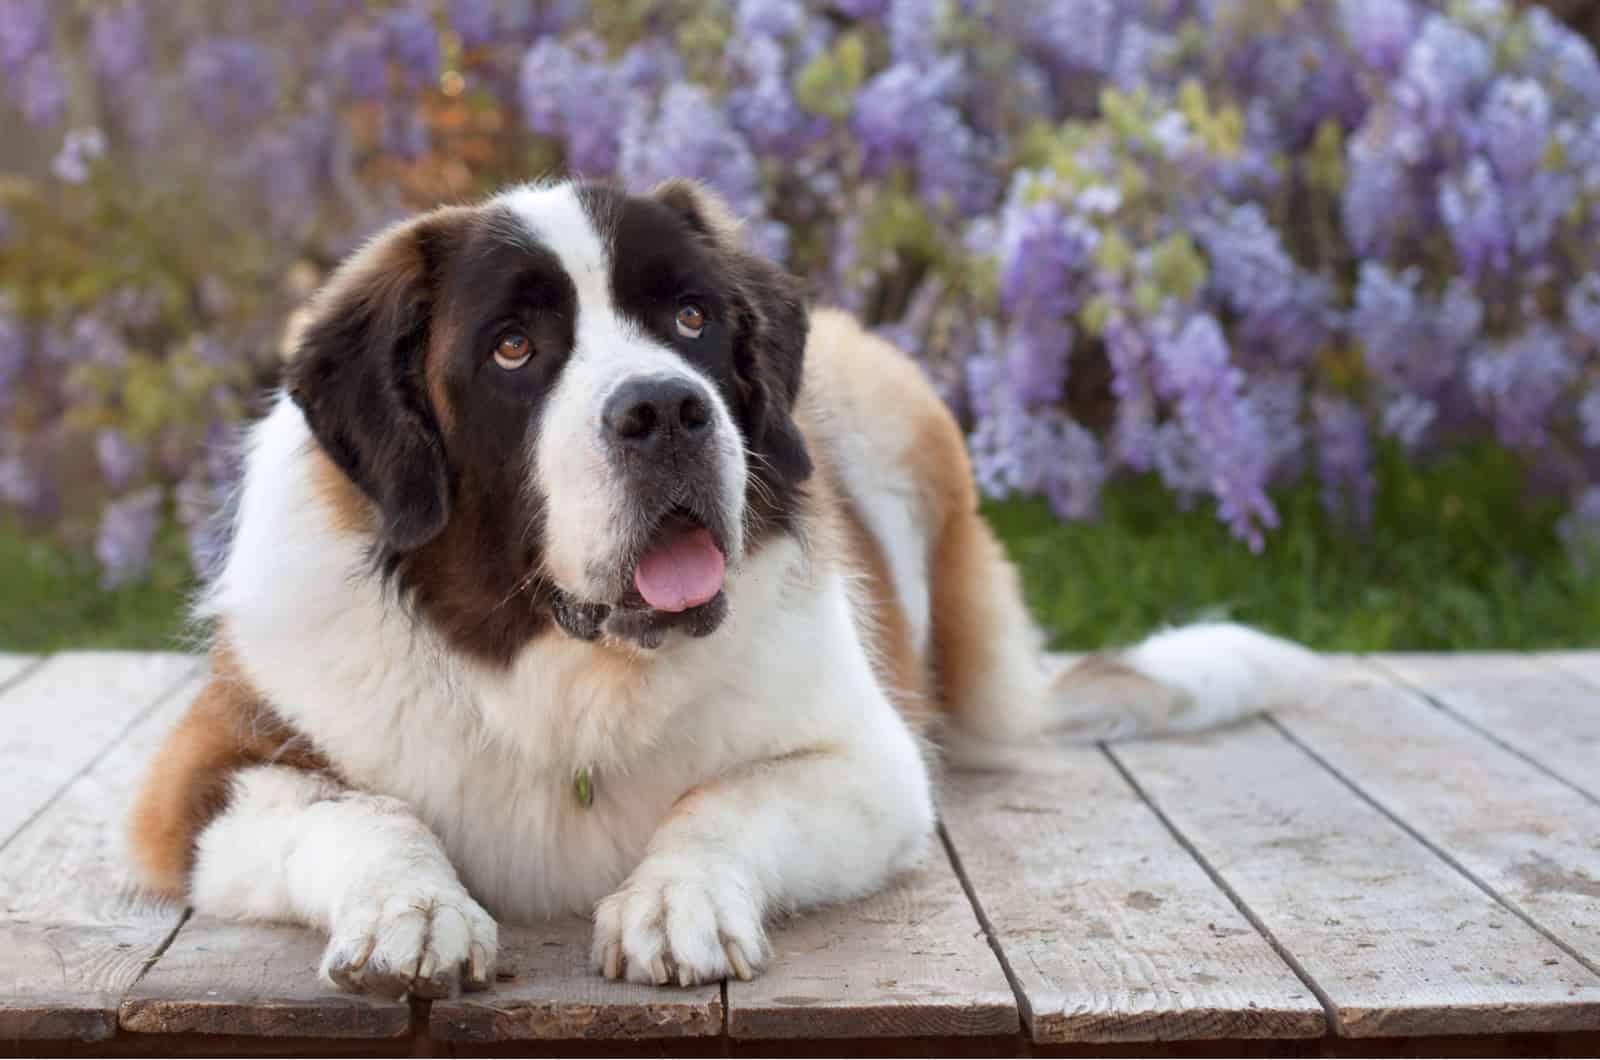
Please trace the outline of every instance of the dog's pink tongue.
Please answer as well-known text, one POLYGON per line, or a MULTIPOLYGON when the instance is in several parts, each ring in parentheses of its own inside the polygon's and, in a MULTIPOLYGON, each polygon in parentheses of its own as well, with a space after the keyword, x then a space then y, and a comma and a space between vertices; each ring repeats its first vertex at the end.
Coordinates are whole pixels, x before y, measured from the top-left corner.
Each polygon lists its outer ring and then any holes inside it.
POLYGON ((664 529, 640 562, 634 573, 635 588, 652 608, 665 612, 680 612, 710 601, 721 590, 724 574, 724 557, 706 529, 696 527, 668 528, 664 529))

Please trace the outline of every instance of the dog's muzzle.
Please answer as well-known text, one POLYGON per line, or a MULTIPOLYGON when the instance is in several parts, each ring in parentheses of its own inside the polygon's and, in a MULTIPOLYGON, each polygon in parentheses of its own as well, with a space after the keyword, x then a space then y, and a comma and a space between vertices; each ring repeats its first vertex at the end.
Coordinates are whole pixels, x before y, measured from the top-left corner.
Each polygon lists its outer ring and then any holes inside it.
POLYGON ((610 559, 620 567, 601 575, 617 588, 615 598, 602 605, 570 602, 558 610, 557 620, 571 635, 589 638, 603 631, 653 648, 674 628, 694 636, 706 636, 720 625, 727 612, 723 586, 731 529, 717 434, 718 426, 712 395, 697 380, 671 375, 650 375, 624 380, 605 398, 600 417, 601 441, 623 499, 621 538, 628 543, 625 554, 610 559))

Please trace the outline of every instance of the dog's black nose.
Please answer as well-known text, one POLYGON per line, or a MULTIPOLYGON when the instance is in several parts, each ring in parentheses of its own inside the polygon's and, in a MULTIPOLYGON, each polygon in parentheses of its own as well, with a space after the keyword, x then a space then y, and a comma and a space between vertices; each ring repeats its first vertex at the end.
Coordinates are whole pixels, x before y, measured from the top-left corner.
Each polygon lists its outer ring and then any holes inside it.
POLYGON ((711 424, 711 410, 707 396, 701 388, 689 380, 667 377, 630 380, 618 386, 607 400, 602 412, 605 427, 615 440, 631 447, 655 449, 677 442, 684 443, 699 440, 711 424))

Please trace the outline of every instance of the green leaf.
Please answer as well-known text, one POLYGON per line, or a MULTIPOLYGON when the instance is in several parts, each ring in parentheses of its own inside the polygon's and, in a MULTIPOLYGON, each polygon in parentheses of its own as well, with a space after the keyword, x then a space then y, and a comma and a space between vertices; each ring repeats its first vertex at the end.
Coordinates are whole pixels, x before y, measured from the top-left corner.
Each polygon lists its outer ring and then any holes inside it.
POLYGON ((1118 139, 1136 144, 1145 144, 1151 141, 1151 132, 1149 124, 1145 117, 1149 97, 1143 88, 1136 89, 1133 93, 1125 94, 1113 89, 1103 89, 1100 96, 1101 117, 1118 139))
POLYGON ((1306 159, 1306 171, 1308 182, 1313 189, 1329 196, 1338 196, 1342 190, 1345 182, 1344 156, 1345 152, 1343 132, 1338 123, 1331 119, 1325 119, 1318 127, 1306 159))
POLYGON ((855 94, 865 78, 868 54, 865 40, 860 33, 848 33, 841 36, 830 51, 820 54, 799 71, 795 78, 794 88, 797 101, 807 111, 838 120, 847 118, 852 108, 855 94))
POLYGON ((1199 81, 1193 78, 1187 78, 1180 85, 1177 96, 1178 108, 1193 128, 1204 129, 1209 122, 1210 116, 1205 89, 1199 81))
POLYGON ((1109 320, 1112 310, 1111 304, 1105 296, 1097 294, 1086 303, 1079 314, 1079 322, 1091 336, 1098 337, 1102 335, 1109 320))
POLYGON ((1134 304, 1142 316, 1153 316, 1159 311, 1163 303, 1162 292, 1153 284, 1147 281, 1136 285, 1134 289, 1134 304))
POLYGON ((1096 265, 1102 272, 1117 276, 1132 266, 1134 258, 1133 248, 1120 232, 1114 229, 1103 234, 1094 254, 1096 265))
POLYGON ((1208 272, 1204 258, 1186 233, 1174 233, 1156 245, 1151 256, 1151 277, 1162 294, 1184 301, 1190 300, 1204 283, 1208 272))
POLYGON ((904 179, 892 182, 900 186, 885 187, 873 201, 863 217, 862 238, 864 254, 869 258, 895 253, 909 251, 929 261, 942 261, 949 249, 923 203, 906 187, 904 179))

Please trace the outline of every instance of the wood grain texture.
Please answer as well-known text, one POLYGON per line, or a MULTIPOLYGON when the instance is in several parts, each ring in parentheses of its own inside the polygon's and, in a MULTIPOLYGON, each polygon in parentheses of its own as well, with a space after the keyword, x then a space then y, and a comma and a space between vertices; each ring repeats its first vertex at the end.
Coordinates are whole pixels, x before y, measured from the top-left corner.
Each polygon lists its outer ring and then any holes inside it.
POLYGON ((1175 840, 1100 751, 1065 748, 1035 759, 1024 773, 953 773, 947 780, 943 814, 952 845, 1023 994, 1026 1029, 1037 1042, 1128 1042, 1218 1038, 1306 1038, 1325 1033, 1323 1007, 1175 840))
MULTIPOLYGON (((1342 1033, 1355 1037, 1600 1031, 1600 978, 1582 964, 1600 959, 1600 654, 1554 653, 1544 656, 1384 656, 1323 704, 1206 737, 1114 746, 1111 752, 1215 873, 1331 1001, 1342 1033), (1580 956, 1576 959, 1474 885, 1456 865, 1580 956), (1392 682, 1424 687, 1439 706, 1392 682)), ((654 1049, 650 1039, 691 1038, 678 1048, 714 1048, 725 1019, 718 986, 682 992, 606 983, 587 969, 588 923, 576 920, 504 931, 506 979, 490 992, 432 1004, 425 1035, 407 1005, 339 995, 315 975, 323 939, 302 929, 196 920, 137 891, 123 865, 120 818, 145 763, 198 684, 198 659, 89 653, 28 663, 0 654, 0 711, 12 711, 0 751, 0 1040, 55 1052, 51 1039, 100 1039, 108 1049, 230 1041, 250 1050, 436 1049, 520 1040, 616 1042, 619 1049, 654 1049)), ((1306 1037, 1321 1031, 1321 1006, 1098 750, 1049 751, 1021 774, 953 773, 945 790, 945 827, 1007 955, 1031 1031, 1043 1043, 1306 1037)), ((808 915, 774 929, 776 958, 764 979, 728 984, 727 1047, 779 1049, 777 1042, 939 1041, 959 1050, 962 1035, 1002 1037, 1016 1029, 1016 1008, 954 876, 937 856, 926 872, 867 902, 808 915)))
MULTIPOLYGON (((1281 713, 1277 720, 1292 736, 1446 856, 1596 967, 1600 965, 1600 807, 1367 665, 1350 664, 1334 710, 1312 709, 1281 713)), ((1524 723, 1537 726, 1541 720, 1531 713, 1524 723)))
POLYGON ((230 1035, 277 1038, 375 1039, 402 1036, 409 1031, 410 1009, 407 1003, 341 993, 320 978, 317 967, 327 939, 321 933, 298 927, 227 922, 195 916, 183 925, 173 942, 121 1003, 120 1022, 124 1030, 141 1033, 230 1035))
POLYGON ((498 980, 489 991, 433 1002, 429 1018, 432 1037, 445 1042, 489 1042, 524 1040, 578 1040, 613 1041, 714 1036, 720 1034, 724 1026, 721 988, 717 983, 688 989, 651 987, 605 980, 588 966, 591 924, 577 917, 531 926, 502 926, 498 980))
MULTIPOLYGON (((1329 773, 1264 720, 1203 736, 1119 745, 1113 750, 1147 793, 1330 1000, 1340 1034, 1350 1037, 1585 1030, 1600 1027, 1600 979, 1484 893, 1329 773)), ((1338 711, 1336 700, 1322 708, 1338 711)))
MULTIPOLYGON (((0 851, 0 979, 10 987, 0 993, 0 1037, 104 1038, 115 1032, 125 994, 183 920, 180 906, 142 893, 134 883, 124 855, 122 818, 149 759, 201 687, 200 661, 182 656, 57 656, 0 700, 0 710, 17 708, 12 695, 27 695, 26 707, 65 715, 97 734, 121 720, 111 739, 127 725, 123 713, 138 719, 121 739, 0 851), (104 706, 109 717, 96 717, 75 695, 104 706), (136 717, 163 692, 169 693, 147 715, 136 717), (171 681, 187 673, 196 675, 174 688, 171 681)), ((216 961, 190 971, 206 985, 197 991, 200 1014, 180 1011, 176 1002, 139 1009, 135 1022, 147 1028, 231 1032, 235 1027, 212 1016, 228 1007, 206 992, 247 984, 225 999, 236 1009, 262 1007, 240 1023, 284 1022, 269 1006, 273 998, 245 991, 274 967, 291 963, 284 930, 241 926, 235 939, 255 938, 259 948, 222 949, 234 962, 216 961), (241 976, 238 962, 255 960, 260 966, 241 976)), ((8 739, 0 756, 6 770, 14 772, 24 754, 71 762, 96 746, 53 717, 41 716, 39 727, 26 740, 8 739)), ((208 927, 202 922, 178 934, 181 944, 158 960, 159 985, 170 985, 185 956, 205 943, 208 927)), ((305 1033, 331 1038, 348 1032, 338 1019, 327 1019, 305 1033)), ((300 979, 316 984, 317 947, 296 966, 300 979)), ((404 1033, 410 1017, 405 1006, 389 1006, 399 1014, 397 1033, 404 1033)))
POLYGON ((1552 661, 1507 652, 1459 655, 1389 654, 1371 657, 1373 663, 1418 689, 1440 706, 1481 729, 1510 748, 1531 759, 1598 802, 1600 796, 1600 690, 1552 661))
MULTIPOLYGON (((146 761, 199 684, 166 688, 172 669, 164 663, 147 669, 146 708, 160 690, 171 692, 92 767, 68 785, 58 798, 0 849, 0 1039, 70 1038, 103 1039, 115 1034, 119 999, 182 919, 179 905, 147 896, 135 886, 123 852, 121 818, 146 761)), ((28 746, 35 753, 64 755, 81 750, 53 723, 40 726, 64 742, 53 750, 46 749, 39 733, 28 746)), ((63 678, 52 684, 52 696, 74 683, 63 678)), ((13 757, 0 760, 6 773, 21 766, 13 757)), ((138 666, 117 668, 125 682, 138 666)))
POLYGON ((1006 976, 943 849, 936 847, 926 864, 875 896, 838 907, 807 913, 775 926, 772 936, 773 954, 766 972, 750 982, 727 982, 729 1034, 734 1038, 817 1039, 908 1037, 941 1038, 1016 1034, 1020 1026, 1016 1001, 1006 976))
POLYGON ((6 723, 0 733, 0 843, 4 842, 114 742, 140 714, 202 664, 193 657, 179 654, 98 652, 58 654, 0 694, 0 716, 6 723))

